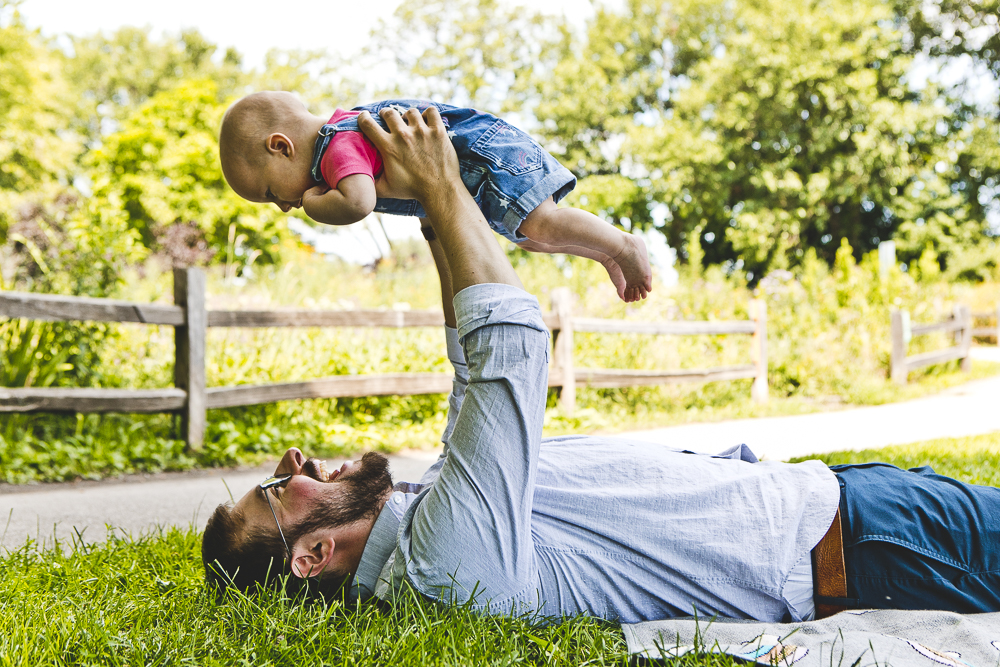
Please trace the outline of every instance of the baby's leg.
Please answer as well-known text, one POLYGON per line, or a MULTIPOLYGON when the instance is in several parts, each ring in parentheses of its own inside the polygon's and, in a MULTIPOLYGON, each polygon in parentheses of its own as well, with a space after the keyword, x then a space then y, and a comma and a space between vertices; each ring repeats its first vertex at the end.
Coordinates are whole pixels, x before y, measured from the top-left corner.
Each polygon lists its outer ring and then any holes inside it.
POLYGON ((651 272, 645 245, 641 239, 617 229, 589 212, 571 208, 558 208, 550 197, 527 216, 518 230, 531 240, 550 248, 549 252, 562 252, 595 259, 604 265, 616 286, 620 297, 627 303, 643 299, 651 289, 651 272), (612 265, 616 266, 618 270, 613 270, 612 265))
POLYGON ((621 269, 615 261, 605 254, 580 246, 554 246, 527 238, 518 243, 518 247, 531 252, 554 254, 559 253, 570 254, 594 260, 602 264, 607 271, 618 293, 619 297, 625 300, 626 281, 621 269))

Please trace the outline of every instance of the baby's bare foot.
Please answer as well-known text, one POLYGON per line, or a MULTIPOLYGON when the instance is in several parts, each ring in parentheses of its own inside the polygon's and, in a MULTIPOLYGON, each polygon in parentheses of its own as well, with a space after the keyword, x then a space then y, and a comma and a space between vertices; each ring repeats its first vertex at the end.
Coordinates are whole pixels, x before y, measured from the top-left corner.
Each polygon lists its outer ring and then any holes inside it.
POLYGON ((613 259, 620 269, 625 281, 625 290, 619 289, 619 295, 625 302, 632 302, 644 299, 652 288, 651 271, 645 244, 641 239, 630 234, 623 233, 624 247, 613 259))
POLYGON ((622 271, 618 264, 611 258, 605 255, 603 259, 598 260, 604 267, 607 271, 615 287, 620 299, 627 301, 625 292, 627 283, 622 271))

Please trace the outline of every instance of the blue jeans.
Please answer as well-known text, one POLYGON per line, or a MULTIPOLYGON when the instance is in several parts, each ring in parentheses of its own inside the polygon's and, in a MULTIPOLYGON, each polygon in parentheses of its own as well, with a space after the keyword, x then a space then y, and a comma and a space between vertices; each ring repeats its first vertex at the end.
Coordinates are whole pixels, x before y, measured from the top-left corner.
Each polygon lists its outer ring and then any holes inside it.
MULTIPOLYGON (((381 102, 355 107, 354 111, 367 110, 384 129, 388 129, 378 113, 382 108, 393 107, 401 112, 411 107, 423 110, 433 105, 438 108, 458 156, 462 180, 493 230, 516 243, 526 238, 517 231, 525 217, 549 197, 558 202, 575 187, 576 178, 527 134, 490 114, 475 110, 420 100, 386 100, 381 102)), ((317 182, 322 180, 319 164, 333 134, 343 131, 359 132, 356 116, 322 127, 314 152, 312 175, 317 182)), ((377 200, 375 211, 396 215, 424 217, 425 213, 417 201, 383 198, 377 200)))
MULTIPOLYGON (((906 471, 884 463, 833 466, 842 488, 840 508, 843 524, 848 599, 839 602, 850 608, 931 609, 968 613, 1000 611, 1000 488, 973 485, 935 474, 929 466, 906 471)), ((839 603, 837 599, 817 597, 817 601, 839 603)))

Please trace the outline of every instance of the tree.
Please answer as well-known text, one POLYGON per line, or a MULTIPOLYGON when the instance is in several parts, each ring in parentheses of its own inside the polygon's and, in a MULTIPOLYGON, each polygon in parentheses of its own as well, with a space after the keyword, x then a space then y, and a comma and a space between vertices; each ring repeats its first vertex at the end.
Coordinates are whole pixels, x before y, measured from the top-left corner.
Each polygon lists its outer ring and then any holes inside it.
POLYGON ((0 196, 7 195, 0 207, 0 230, 5 230, 10 223, 8 216, 14 202, 9 195, 25 193, 53 182, 66 181, 72 170, 73 161, 80 148, 77 138, 67 133, 68 124, 63 110, 70 100, 69 87, 60 74, 59 63, 40 42, 36 33, 27 30, 20 18, 16 3, 0 0, 0 196))
MULTIPOLYGON (((619 11, 599 10, 583 37, 567 34, 558 66, 534 80, 542 131, 569 167, 582 177, 575 201, 624 226, 657 224, 658 203, 666 209, 661 229, 673 247, 684 248, 691 232, 699 228, 706 261, 744 268, 759 276, 771 268, 799 262, 810 247, 831 263, 840 238, 846 238, 859 257, 896 233, 933 218, 949 220, 936 230, 961 244, 987 233, 983 208, 995 183, 996 122, 932 86, 918 91, 906 82, 912 61, 911 48, 890 7, 873 1, 822 0, 813 4, 692 0, 665 5, 632 0, 619 11), (934 196, 913 196, 935 176, 941 182, 934 196)), ((901 243, 902 259, 921 254, 926 239, 901 243)))
POLYGON ((924 53, 932 57, 947 57, 968 56, 973 60, 986 66, 995 79, 1000 79, 1000 0, 937 0, 933 2, 924 2, 916 0, 896 0, 893 5, 898 21, 907 31, 906 47, 913 54, 924 53))
POLYGON ((247 79, 241 68, 241 56, 234 49, 229 49, 218 64, 212 59, 217 49, 195 30, 184 31, 177 37, 152 38, 148 28, 124 27, 110 34, 100 33, 71 39, 71 52, 62 54, 63 66, 74 86, 79 107, 74 110, 78 126, 90 145, 99 145, 103 135, 116 130, 119 122, 156 94, 174 88, 180 81, 193 78, 212 79, 222 97, 232 96, 247 79))
POLYGON ((120 130, 104 137, 102 146, 89 154, 87 160, 93 182, 93 197, 109 209, 121 211, 147 248, 166 254, 176 263, 206 262, 214 257, 223 261, 237 237, 245 239, 246 249, 236 248, 246 262, 275 260, 280 237, 285 233, 284 216, 277 209, 249 203, 237 196, 224 181, 218 155, 217 130, 227 103, 220 99, 218 87, 211 79, 182 80, 174 87, 159 92, 121 121, 120 130), (202 252, 192 252, 202 240, 206 244, 202 252))
POLYGON ((1 287, 104 296, 115 286, 121 265, 141 258, 142 252, 120 218, 107 210, 92 207, 72 185, 77 176, 76 161, 82 150, 80 138, 71 131, 71 115, 65 111, 73 106, 72 88, 62 76, 59 56, 47 48, 36 33, 26 29, 13 3, 0 0, 0 245, 1 287))
POLYGON ((524 80, 549 60, 552 48, 566 29, 565 20, 545 16, 527 7, 515 7, 496 0, 460 0, 453 2, 438 0, 416 0, 401 5, 391 17, 380 20, 363 55, 366 74, 374 70, 384 75, 384 82, 374 86, 354 85, 355 90, 368 89, 368 94, 438 99, 448 103, 473 106, 492 112, 523 109, 524 80), (385 68, 390 62, 395 71, 385 68))

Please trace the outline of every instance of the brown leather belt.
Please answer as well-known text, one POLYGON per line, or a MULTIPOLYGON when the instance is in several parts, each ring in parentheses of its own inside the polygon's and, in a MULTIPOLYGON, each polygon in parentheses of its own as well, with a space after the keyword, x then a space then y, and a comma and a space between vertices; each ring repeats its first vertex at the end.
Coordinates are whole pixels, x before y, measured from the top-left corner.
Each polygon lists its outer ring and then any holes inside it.
MULTIPOLYGON (((814 587, 816 595, 829 598, 847 598, 846 570, 844 558, 843 537, 839 507, 832 524, 825 535, 812 551, 814 567, 814 587)), ((816 603, 815 608, 815 616, 816 620, 828 617, 845 610, 844 606, 816 603)))

